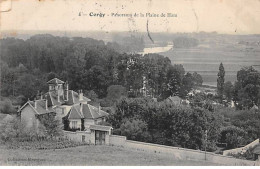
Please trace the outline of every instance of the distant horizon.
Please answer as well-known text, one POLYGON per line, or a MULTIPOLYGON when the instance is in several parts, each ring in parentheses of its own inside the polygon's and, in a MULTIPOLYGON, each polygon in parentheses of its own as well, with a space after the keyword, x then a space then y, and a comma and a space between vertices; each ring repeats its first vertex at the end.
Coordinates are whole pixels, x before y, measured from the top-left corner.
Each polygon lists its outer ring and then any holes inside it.
MULTIPOLYGON (((130 35, 147 34, 147 32, 143 31, 138 32, 122 31, 111 31, 95 30, 91 30, 83 31, 85 30, 79 31, 73 31, 53 30, 20 30, 16 31, 12 30, 4 30, 6 31, 1 31, 0 38, 1 39, 11 37, 18 38, 19 40, 19 36, 25 35, 29 35, 30 37, 27 37, 27 39, 31 37, 36 35, 40 35, 49 34, 54 36, 67 37, 84 37, 88 34, 94 33, 96 34, 100 33, 101 34, 120 34, 126 34, 130 35), (82 36, 76 35, 77 34, 82 34, 82 36)), ((186 34, 207 34, 216 35, 235 36, 260 36, 260 34, 230 34, 220 33, 215 31, 209 32, 202 31, 198 32, 149 32, 150 34, 154 34, 159 35, 157 34, 168 35, 176 35, 181 34, 179 35, 186 34)))

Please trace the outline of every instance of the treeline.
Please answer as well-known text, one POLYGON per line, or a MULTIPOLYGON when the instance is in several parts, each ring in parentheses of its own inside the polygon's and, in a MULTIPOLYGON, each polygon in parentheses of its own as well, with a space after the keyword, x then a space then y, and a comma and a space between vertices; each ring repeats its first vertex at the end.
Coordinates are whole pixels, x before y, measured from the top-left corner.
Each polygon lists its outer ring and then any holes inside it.
POLYGON ((219 67, 219 70, 217 82, 217 97, 220 103, 227 103, 233 101, 236 108, 241 110, 242 109, 257 109, 258 111, 260 104, 260 72, 256 70, 255 70, 253 66, 243 68, 237 72, 237 81, 233 84, 229 81, 225 82, 225 72, 224 65, 221 63, 219 67))
POLYGON ((173 41, 174 47, 177 48, 187 48, 194 47, 198 46, 199 42, 197 39, 188 37, 180 36, 181 37, 176 37, 173 41))
POLYGON ((19 103, 27 101, 28 98, 33 99, 38 91, 47 91, 47 80, 56 77, 69 82, 70 88, 76 91, 82 89, 88 94, 90 90, 93 95, 97 94, 98 98, 105 98, 107 95, 107 88, 112 85, 122 85, 127 91, 131 91, 131 97, 138 97, 143 94, 140 90, 143 86, 144 80, 144 76, 147 82, 147 90, 149 90, 151 95, 160 99, 164 99, 171 95, 178 95, 184 98, 194 85, 202 85, 202 79, 200 75, 196 73, 192 74, 186 73, 182 65, 172 65, 171 61, 166 57, 155 54, 151 54, 143 56, 135 54, 129 54, 117 52, 102 41, 95 40, 90 38, 83 38, 77 37, 73 38, 61 37, 55 37, 51 35, 36 35, 27 40, 9 38, 1 40, 1 96, 19 99, 19 103))
POLYGON ((127 139, 152 143, 173 146, 195 149, 211 151, 216 151, 220 145, 225 149, 237 148, 246 145, 260 137, 260 114, 255 112, 254 110, 236 110, 233 108, 212 104, 212 100, 208 98, 205 94, 197 94, 192 98, 190 99, 191 103, 190 106, 177 106, 166 100, 161 102, 157 102, 148 98, 144 99, 140 98, 124 98, 119 100, 116 105, 114 111, 111 111, 108 120, 108 122, 114 127, 113 134, 126 136, 127 139), (225 143, 226 147, 223 147, 223 143, 225 143))
POLYGON ((117 134, 127 136, 128 139, 153 143, 172 146, 176 146, 194 149, 204 149, 207 141, 207 150, 212 151, 216 149, 216 144, 218 140, 218 136, 220 135, 220 129, 223 123, 222 117, 208 110, 198 107, 193 107, 177 106, 170 102, 165 101, 161 102, 156 102, 151 99, 146 99, 135 98, 131 99, 121 99, 117 104, 115 112, 110 113, 108 121, 111 123, 114 129, 114 134, 117 134), (206 137, 206 131, 207 135, 207 140, 206 137))

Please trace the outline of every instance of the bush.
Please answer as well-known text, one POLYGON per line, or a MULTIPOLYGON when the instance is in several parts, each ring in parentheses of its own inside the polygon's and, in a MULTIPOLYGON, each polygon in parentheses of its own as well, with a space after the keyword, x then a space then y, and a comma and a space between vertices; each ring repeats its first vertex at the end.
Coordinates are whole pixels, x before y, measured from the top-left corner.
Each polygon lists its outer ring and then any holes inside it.
POLYGON ((0 113, 7 114, 14 114, 16 111, 15 107, 13 106, 11 100, 7 99, 6 99, 2 101, 0 101, 0 113))
POLYGON ((221 129, 221 135, 220 142, 225 143, 227 143, 227 148, 229 149, 236 148, 240 145, 245 143, 245 142, 244 138, 247 133, 242 129, 234 126, 228 126, 221 129))
POLYGON ((30 141, 44 138, 45 136, 46 138, 45 127, 41 125, 37 128, 34 126, 29 130, 25 128, 24 124, 21 123, 19 119, 15 118, 14 119, 7 121, 3 121, 1 125, 0 132, 0 136, 1 142, 5 143, 8 142, 30 141))

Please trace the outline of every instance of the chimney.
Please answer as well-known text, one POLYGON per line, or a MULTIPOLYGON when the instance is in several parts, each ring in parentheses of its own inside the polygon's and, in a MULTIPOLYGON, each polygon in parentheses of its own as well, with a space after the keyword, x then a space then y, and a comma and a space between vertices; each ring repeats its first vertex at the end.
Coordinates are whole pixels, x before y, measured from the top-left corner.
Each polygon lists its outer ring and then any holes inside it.
POLYGON ((42 101, 43 98, 42 91, 40 94, 40 98, 42 101))
POLYGON ((68 101, 68 94, 69 90, 68 83, 67 81, 65 84, 65 89, 64 93, 65 101, 68 101))
POLYGON ((83 99, 83 94, 82 90, 79 90, 79 101, 82 101, 83 99))
POLYGON ((47 97, 45 103, 46 110, 48 110, 48 102, 47 97))
POLYGON ((84 104, 80 103, 80 113, 83 114, 83 105, 84 104))
POLYGON ((40 91, 38 89, 37 92, 36 98, 39 99, 40 95, 40 91))
POLYGON ((58 90, 57 95, 57 100, 60 104, 60 94, 58 90))
POLYGON ((34 108, 37 109, 37 100, 35 100, 34 103, 34 108))
POLYGON ((99 114, 100 114, 101 108, 100 104, 99 102, 98 113, 99 114))

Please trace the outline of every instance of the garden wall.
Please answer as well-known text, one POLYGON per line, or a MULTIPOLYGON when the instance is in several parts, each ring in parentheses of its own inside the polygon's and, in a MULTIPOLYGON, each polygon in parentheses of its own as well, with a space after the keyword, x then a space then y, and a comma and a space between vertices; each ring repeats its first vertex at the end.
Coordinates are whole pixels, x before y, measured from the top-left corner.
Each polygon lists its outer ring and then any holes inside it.
POLYGON ((70 132, 72 131, 64 131, 65 135, 65 137, 71 140, 79 142, 83 142, 84 140, 82 139, 85 139, 86 144, 87 143, 92 144, 93 141, 91 141, 92 137, 91 139, 91 134, 90 132, 82 131, 70 132), (85 135, 85 138, 84 137, 85 135))
MULTIPOLYGON (((141 142, 126 140, 126 137, 120 136, 111 135, 110 138, 110 144, 112 145, 121 146, 129 149, 133 149, 153 153, 159 153, 162 155, 167 155, 167 156, 171 155, 176 159, 185 160, 189 160, 204 161, 205 159, 205 152, 203 151, 188 149, 176 147, 167 146, 155 144, 141 142)), ((238 159, 228 156, 220 155, 208 152, 206 154, 206 160, 211 162, 213 163, 227 165, 259 165, 259 163, 255 161, 244 160, 238 159)))

